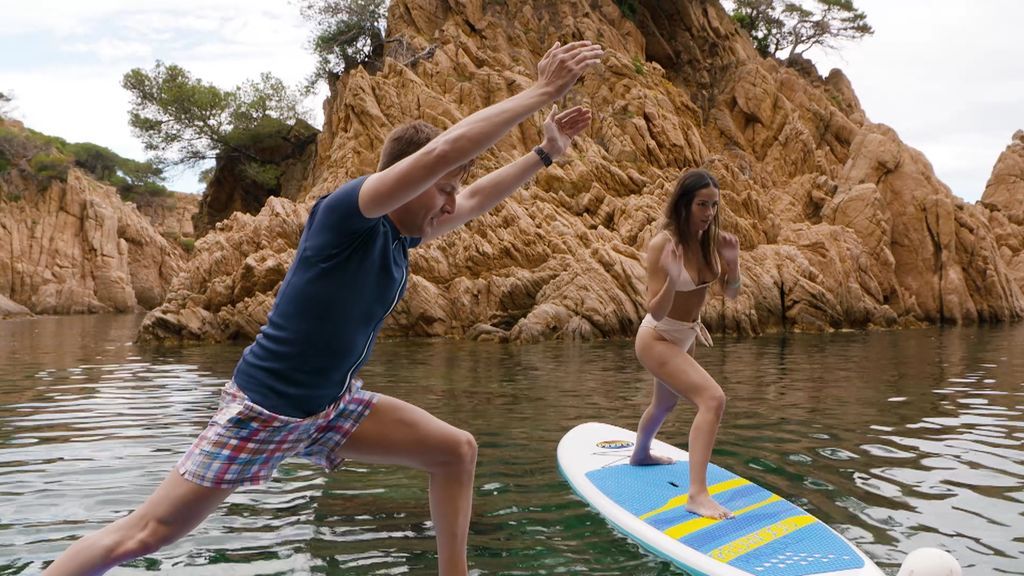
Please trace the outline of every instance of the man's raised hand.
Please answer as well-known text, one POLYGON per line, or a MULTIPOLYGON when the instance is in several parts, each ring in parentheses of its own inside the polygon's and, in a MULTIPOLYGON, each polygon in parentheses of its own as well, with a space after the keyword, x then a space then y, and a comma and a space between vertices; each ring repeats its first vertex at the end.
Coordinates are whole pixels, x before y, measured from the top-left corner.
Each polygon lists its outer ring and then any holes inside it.
POLYGON ((587 41, 578 41, 563 45, 558 41, 548 51, 538 64, 538 71, 536 87, 547 91, 552 101, 560 98, 566 94, 580 76, 588 69, 599 63, 604 53, 600 45, 587 41))
POLYGON ((590 109, 578 106, 560 113, 555 105, 545 119, 543 126, 544 140, 541 145, 548 154, 556 158, 564 154, 571 144, 571 140, 584 131, 590 124, 592 117, 590 109))

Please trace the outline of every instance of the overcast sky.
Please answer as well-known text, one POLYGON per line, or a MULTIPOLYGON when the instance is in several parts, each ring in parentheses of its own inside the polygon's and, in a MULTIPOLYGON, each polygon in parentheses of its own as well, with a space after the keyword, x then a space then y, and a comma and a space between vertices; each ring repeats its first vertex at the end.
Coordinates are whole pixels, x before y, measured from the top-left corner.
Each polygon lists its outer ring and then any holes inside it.
POLYGON ((855 0, 855 5, 865 12, 876 34, 843 47, 839 53, 809 53, 824 76, 833 67, 841 68, 849 78, 869 119, 893 127, 904 142, 925 153, 939 178, 959 196, 971 202, 980 198, 998 156, 1010 143, 1014 131, 1024 128, 1024 45, 1021 24, 1024 20, 1024 0, 855 0))
MULTIPOLYGON (((227 90, 268 70, 292 85, 304 80, 313 68, 315 60, 306 48, 308 32, 295 3, 284 0, 146 0, 140 3, 123 0, 0 0, 3 24, 0 28, 0 91, 14 94, 15 116, 30 128, 74 142, 89 141, 108 147, 123 156, 142 160, 146 155, 140 142, 134 138, 128 125, 129 95, 120 85, 122 75, 134 67, 152 68, 156 60, 180 65, 195 76, 227 90)), ((167 185, 176 191, 200 192, 195 170, 170 179, 167 185)), ((322 123, 321 103, 325 89, 307 102, 318 128, 322 123)))
MULTIPOLYGON (((145 154, 127 125, 128 93, 119 86, 122 75, 133 67, 151 68, 157 59, 182 66, 196 76, 226 89, 268 70, 291 84, 303 80, 313 66, 313 59, 306 49, 307 29, 294 3, 281 0, 148 0, 140 3, 121 0, 1 0, 4 22, 0 29, 0 91, 15 95, 15 115, 33 129, 74 141, 88 141, 107 146, 123 156, 143 160, 145 154)), ((891 125, 905 142, 925 152, 939 177, 958 195, 971 202, 979 198, 996 159, 1016 129, 1024 129, 1024 49, 1020 39, 1020 23, 1024 21, 1024 0, 855 0, 876 30, 875 36, 843 46, 841 53, 809 53, 823 74, 840 66, 850 79, 870 120, 891 125)), ((194 192, 202 189, 191 172, 170 180, 171 189, 194 192)), ((322 93, 306 102, 320 126, 322 93)))

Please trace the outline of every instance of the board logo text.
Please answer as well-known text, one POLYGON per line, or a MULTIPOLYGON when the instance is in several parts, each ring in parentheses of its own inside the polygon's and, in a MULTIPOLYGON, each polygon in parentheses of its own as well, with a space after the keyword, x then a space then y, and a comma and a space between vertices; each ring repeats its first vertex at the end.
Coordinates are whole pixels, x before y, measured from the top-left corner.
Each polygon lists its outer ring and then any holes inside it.
POLYGON ((606 440, 597 442, 597 447, 604 449, 621 449, 630 448, 634 446, 634 442, 626 440, 606 440))

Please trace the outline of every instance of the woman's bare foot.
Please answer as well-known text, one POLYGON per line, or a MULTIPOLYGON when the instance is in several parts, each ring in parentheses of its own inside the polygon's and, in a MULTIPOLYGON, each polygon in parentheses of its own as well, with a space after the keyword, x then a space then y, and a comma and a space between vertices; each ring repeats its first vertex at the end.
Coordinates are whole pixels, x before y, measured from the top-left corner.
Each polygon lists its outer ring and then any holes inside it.
POLYGON ((664 465, 672 464, 676 461, 670 457, 658 455, 648 452, 645 454, 637 454, 635 451, 630 458, 630 464, 635 466, 664 465))
POLYGON ((715 519, 725 519, 734 517, 732 512, 717 503, 709 494, 699 496, 690 496, 685 507, 690 512, 703 517, 715 519))

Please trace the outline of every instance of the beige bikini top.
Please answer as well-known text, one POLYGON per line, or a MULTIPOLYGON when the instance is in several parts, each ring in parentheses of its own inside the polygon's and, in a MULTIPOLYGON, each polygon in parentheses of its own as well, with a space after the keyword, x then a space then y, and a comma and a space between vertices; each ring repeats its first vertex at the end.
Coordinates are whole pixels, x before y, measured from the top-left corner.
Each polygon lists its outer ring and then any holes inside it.
MULTIPOLYGON (((682 266, 685 275, 681 284, 682 285, 677 287, 677 292, 689 292, 711 285, 713 280, 698 285, 694 282, 692 277, 689 273, 685 266, 685 261, 682 266)), ((670 241, 674 242, 675 240, 670 237, 670 241)))

